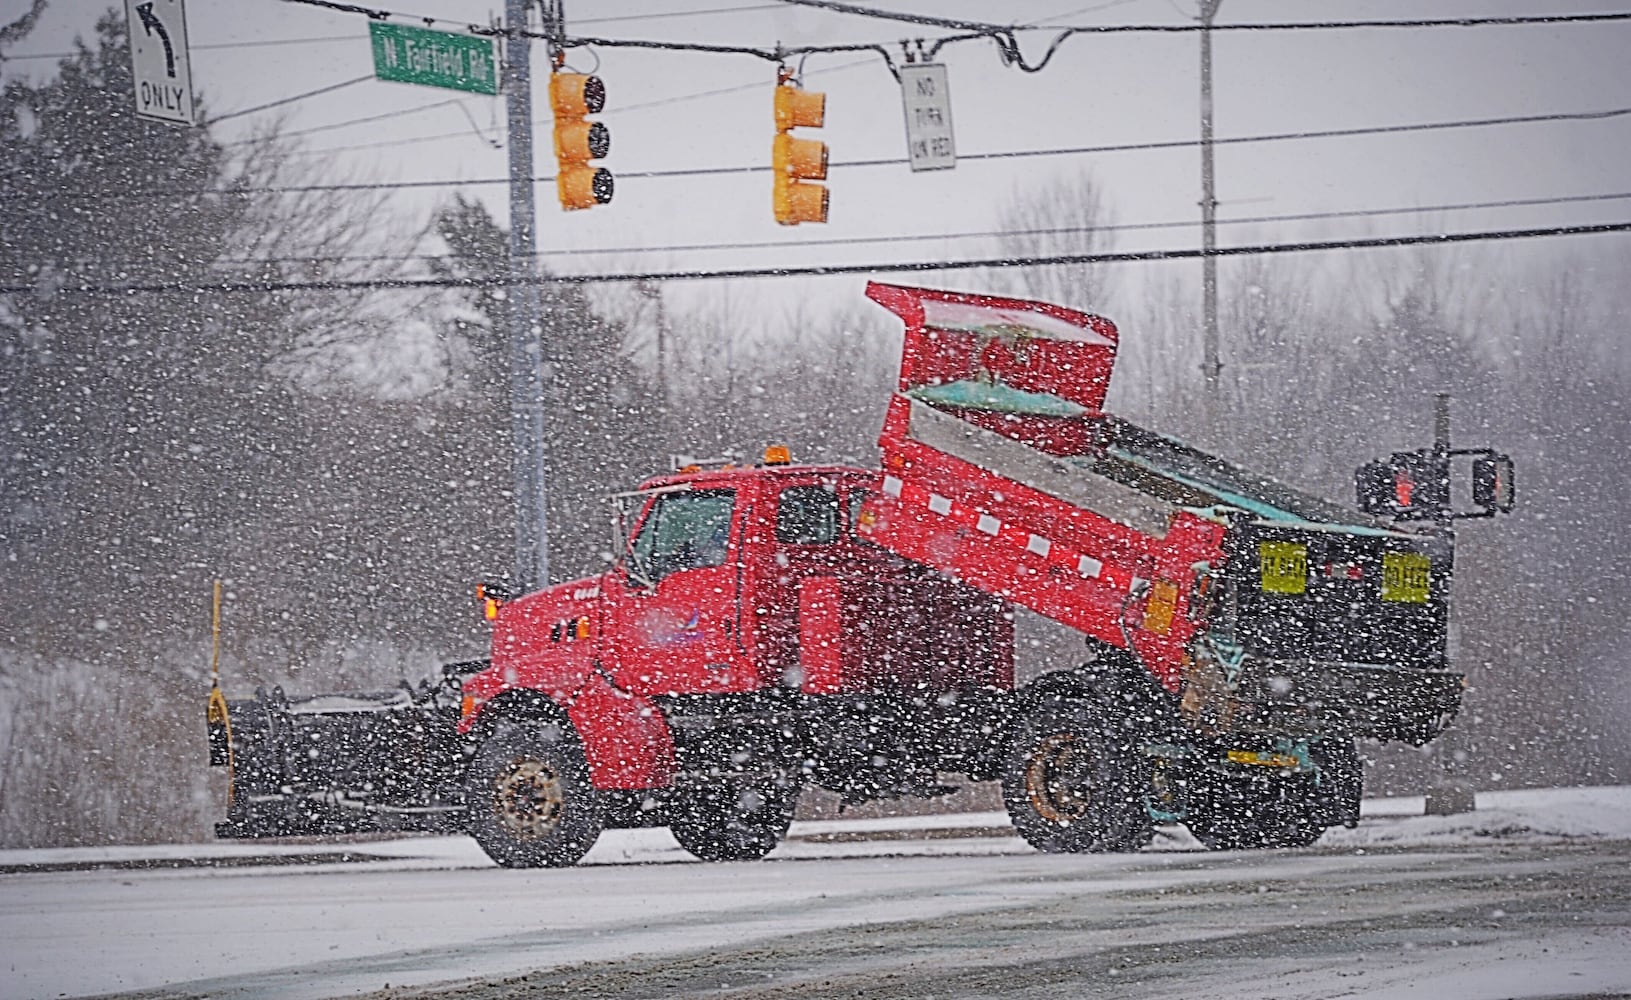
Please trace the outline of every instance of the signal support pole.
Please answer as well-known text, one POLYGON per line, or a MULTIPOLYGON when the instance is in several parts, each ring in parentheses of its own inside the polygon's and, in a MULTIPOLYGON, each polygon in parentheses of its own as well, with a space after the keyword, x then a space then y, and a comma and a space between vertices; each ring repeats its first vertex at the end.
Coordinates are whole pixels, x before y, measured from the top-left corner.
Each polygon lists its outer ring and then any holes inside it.
POLYGON ((1217 290, 1217 262, 1212 253, 1216 247, 1216 201, 1214 183, 1212 73, 1212 25, 1222 0, 1200 0, 1200 17, 1203 29, 1200 33, 1200 69, 1201 99, 1200 120, 1201 142, 1203 249, 1203 360, 1201 365, 1208 400, 1216 404, 1221 368, 1218 321, 1217 290))
POLYGON ((508 127, 509 194, 510 198, 507 313, 510 344, 515 548, 512 587, 516 595, 549 584, 549 567, 542 369, 542 334, 536 273, 530 57, 529 41, 521 32, 526 29, 529 0, 506 0, 504 47, 504 82, 508 127))
MULTIPOLYGON (((1455 815, 1476 811, 1476 788, 1466 776, 1462 761, 1457 755, 1465 757, 1468 745, 1464 730, 1452 724, 1433 744, 1435 773, 1425 798, 1425 815, 1455 815)), ((1434 396, 1434 468, 1442 475, 1448 476, 1450 455, 1450 394, 1440 392, 1434 396)), ((1447 509, 1439 520, 1438 529, 1446 535, 1454 530, 1447 509)), ((1456 626, 1452 619, 1449 624, 1451 637, 1455 635, 1456 626)), ((1450 652, 1452 657, 1457 653, 1452 640, 1450 652)), ((1463 701, 1462 713, 1467 710, 1463 701)))

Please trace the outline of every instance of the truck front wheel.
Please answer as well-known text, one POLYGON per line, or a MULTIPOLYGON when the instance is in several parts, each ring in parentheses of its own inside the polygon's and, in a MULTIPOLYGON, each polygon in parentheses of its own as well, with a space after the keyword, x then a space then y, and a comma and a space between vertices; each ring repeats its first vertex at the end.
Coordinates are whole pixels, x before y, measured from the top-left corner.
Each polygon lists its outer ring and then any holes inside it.
POLYGON ((1145 802, 1148 781, 1139 744, 1099 707, 1085 700, 1054 698, 1037 705, 1021 720, 1010 742, 1001 780, 1006 807, 1015 828, 1031 846, 1049 853, 1131 851, 1149 842, 1154 832, 1145 802))
POLYGON ((797 789, 785 776, 754 781, 732 778, 677 788, 670 801, 670 831, 681 846, 703 861, 755 860, 763 857, 776 847, 790 825, 797 789))
POLYGON ((470 833, 493 860, 504 867, 563 867, 575 864, 592 847, 602 828, 601 810, 581 747, 569 727, 558 723, 506 724, 480 746, 468 771, 466 785, 467 825, 470 833))

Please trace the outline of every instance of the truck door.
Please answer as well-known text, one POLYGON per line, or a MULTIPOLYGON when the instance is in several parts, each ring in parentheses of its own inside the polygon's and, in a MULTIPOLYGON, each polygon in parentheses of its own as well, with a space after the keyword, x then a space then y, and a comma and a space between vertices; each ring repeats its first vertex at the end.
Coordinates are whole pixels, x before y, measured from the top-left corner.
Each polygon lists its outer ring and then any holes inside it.
POLYGON ((706 488, 661 494, 654 498, 630 545, 621 573, 613 573, 608 631, 610 664, 620 687, 636 693, 655 694, 742 690, 753 685, 739 639, 742 566, 740 562, 741 536, 736 515, 737 490, 706 488))
POLYGON ((769 683, 811 690, 806 684, 806 665, 801 658, 801 632, 821 633, 814 641, 831 644, 827 651, 836 659, 839 651, 835 638, 840 619, 836 598, 840 572, 850 567, 842 551, 842 500, 835 483, 830 480, 796 481, 782 485, 774 500, 773 514, 762 527, 765 571, 753 579, 752 603, 762 674, 769 683), (820 604, 819 614, 811 615, 812 601, 820 604))

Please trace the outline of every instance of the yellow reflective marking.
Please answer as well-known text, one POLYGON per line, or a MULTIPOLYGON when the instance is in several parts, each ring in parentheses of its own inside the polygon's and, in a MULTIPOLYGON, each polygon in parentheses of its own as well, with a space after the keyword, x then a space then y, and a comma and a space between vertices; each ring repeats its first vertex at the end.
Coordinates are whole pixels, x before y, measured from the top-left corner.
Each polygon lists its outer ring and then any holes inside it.
POLYGON ((1152 585, 1143 621, 1144 630, 1165 636, 1169 633, 1178 595, 1178 586, 1167 580, 1158 580, 1152 585))
POLYGON ((1391 602, 1426 603, 1429 597, 1430 571, 1430 559, 1424 554, 1413 552, 1385 552, 1383 558, 1382 600, 1391 602))
POLYGON ((1296 756, 1268 753, 1263 753, 1241 750, 1230 750, 1227 754, 1228 761, 1232 763, 1262 766, 1282 767, 1293 768, 1299 766, 1299 760, 1296 756))
POLYGON ((1268 593, 1304 594, 1307 587, 1307 561, 1306 546, 1300 543, 1275 541, 1264 541, 1259 543, 1261 590, 1268 593))

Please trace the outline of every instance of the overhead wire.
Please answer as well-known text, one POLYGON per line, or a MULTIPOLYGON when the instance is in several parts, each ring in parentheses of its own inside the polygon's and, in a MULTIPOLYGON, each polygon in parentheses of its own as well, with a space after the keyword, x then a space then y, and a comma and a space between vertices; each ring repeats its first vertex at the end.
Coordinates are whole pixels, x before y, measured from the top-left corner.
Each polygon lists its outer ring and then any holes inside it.
MULTIPOLYGON (((761 81, 677 95, 620 107, 609 107, 602 113, 602 117, 609 118, 622 114, 706 98, 763 89, 765 82, 761 81)), ((466 136, 468 131, 454 131, 392 140, 384 140, 292 151, 297 155, 321 155, 375 148, 384 148, 390 145, 439 141, 466 136)), ((836 65, 807 71, 806 76, 824 75, 868 65, 871 60, 857 60, 836 65)), ((551 125, 550 118, 537 118, 531 123, 535 126, 551 125)))
MULTIPOLYGON (((607 109, 603 114, 607 117, 705 98, 762 89, 763 81, 673 96, 626 106, 607 109)), ((325 155, 331 153, 383 147, 400 143, 415 143, 437 141, 464 137, 469 133, 461 130, 407 138, 294 151, 294 155, 325 155)), ((678 16, 694 13, 698 14, 779 9, 781 4, 764 4, 742 8, 716 8, 709 11, 683 12, 655 16, 678 16)), ((871 61, 863 59, 808 71, 809 76, 825 75, 866 65, 871 61)), ((1110 0, 1079 9, 1058 16, 1073 16, 1132 3, 1138 0, 1110 0)), ((631 16, 625 17, 574 19, 574 24, 584 24, 647 18, 631 16)), ((387 113, 389 117, 398 117, 414 112, 408 108, 400 112, 387 113)), ((531 123, 535 126, 550 124, 548 118, 537 118, 531 123)), ((365 118, 350 121, 358 124, 377 119, 365 118)), ((295 136, 320 129, 286 134, 295 136)), ((433 104, 420 107, 429 108, 440 105, 433 104)))
MULTIPOLYGON (((534 275, 530 277, 321 279, 304 281, 225 280, 218 282, 167 282, 144 284, 97 284, 65 285, 54 290, 55 295, 122 295, 156 293, 229 294, 314 291, 403 290, 442 288, 497 288, 533 285, 585 284, 835 276, 857 274, 912 273, 1061 265, 1170 261, 1327 251, 1469 243, 1631 232, 1631 221, 1582 225, 1248 245, 1226 247, 997 257, 993 258, 698 270, 534 275)), ((36 289, 27 285, 0 286, 0 294, 30 293, 36 289)))
MULTIPOLYGON (((1531 15, 1484 15, 1442 18, 1359 19, 1335 19, 1307 21, 1213 23, 1209 30, 1325 30, 1355 28, 1418 28, 1512 26, 1591 23, 1631 20, 1631 11, 1531 15)), ((875 19, 962 31, 1060 30, 1064 31, 1112 33, 1137 32, 1197 32, 1209 29, 1198 23, 1177 24, 1089 25, 1012 24, 948 18, 885 10, 834 0, 780 0, 787 5, 814 8, 875 19)))
POLYGON ((247 108, 236 110, 212 117, 204 123, 208 125, 294 103, 349 87, 357 84, 375 79, 373 73, 360 77, 321 87, 305 92, 247 108))
MULTIPOLYGON (((764 3, 735 7, 722 7, 700 10, 684 10, 604 17, 574 18, 574 24, 594 24, 681 18, 698 16, 755 12, 782 9, 780 3, 764 3)), ((259 39, 206 43, 189 43, 189 50, 198 51, 354 42, 362 41, 361 35, 348 34, 282 39, 259 39)), ((4 53, 4 61, 71 58, 79 53, 72 51, 48 51, 17 54, 4 53)))
MULTIPOLYGON (((1004 62, 1031 73, 1042 70, 1065 40, 1078 34, 1187 33, 1202 31, 1286 31, 1592 24, 1631 20, 1631 12, 1545 15, 1479 16, 1454 18, 1437 18, 1172 24, 1168 23, 1057 26, 1009 24, 937 17, 880 10, 834 0, 782 0, 788 4, 966 33, 938 38, 926 49, 930 58, 946 45, 975 40, 994 40, 998 45, 1004 62), (1028 30, 1055 30, 1059 32, 1040 61, 1034 64, 1025 61, 1014 33, 1028 30)), ((544 33, 523 28, 487 27, 451 19, 411 14, 335 0, 283 0, 384 20, 395 17, 432 23, 459 24, 472 34, 543 39, 559 49, 591 46, 743 55, 781 63, 795 56, 850 51, 876 51, 893 74, 899 76, 887 47, 879 42, 791 46, 776 45, 770 48, 661 40, 568 35, 562 27, 544 33)))
MULTIPOLYGON (((403 117, 459 103, 457 99, 451 98, 403 109, 365 116, 278 133, 278 138, 291 139, 346 127, 403 117)), ((228 141, 220 145, 227 148, 254 144, 260 141, 255 139, 228 141)))
POLYGON ((1118 25, 1060 26, 1036 24, 1010 25, 882 10, 836 0, 782 0, 787 4, 888 21, 963 32, 936 39, 924 53, 931 59, 946 45, 975 40, 989 40, 996 43, 1003 63, 1033 74, 1045 68, 1066 40, 1076 36, 1139 33, 1185 34, 1206 31, 1262 31, 1419 28, 1581 24, 1631 20, 1631 12, 1551 15, 1484 16, 1453 18, 1438 18, 1216 23, 1209 20, 1201 23, 1118 25), (1025 59, 1016 33, 1027 30, 1057 31, 1041 58, 1033 63, 1025 59))
MULTIPOLYGON (((1212 145, 1226 145, 1336 138, 1563 121, 1595 121, 1631 115, 1631 107, 1431 122, 1285 132, 1215 138, 1212 145)), ((507 177, 443 179, 270 186, 232 190, 231 193, 258 193, 279 194, 498 185, 510 183, 507 177)), ((1196 139, 1141 142, 958 154, 959 161, 997 160, 1193 148, 1202 144, 1196 139)), ((75 191, 0 191, 0 202, 38 199, 83 200, 165 197, 186 197, 229 192, 225 189, 174 191, 159 189, 104 191, 75 191)), ((619 179, 645 179, 732 175, 770 172, 770 165, 748 165, 620 171, 619 179)), ((866 168, 909 164, 905 156, 830 161, 829 169, 866 168)), ((553 183, 554 176, 534 176, 533 183, 553 183)))
MULTIPOLYGON (((975 239, 998 239, 1193 228, 1201 225, 1198 219, 1108 224, 1101 225, 801 239, 607 247, 579 247, 538 250, 528 256, 532 258, 711 252, 839 246, 883 245, 975 239)), ((1443 212, 1536 207, 1624 200, 1631 200, 1631 191, 1614 193, 1484 201, 1402 207, 1246 216, 1216 220, 1220 227, 1372 218, 1400 215, 1429 215, 1443 212)), ((269 258, 223 258, 218 263, 238 265, 271 264, 355 263, 397 261, 445 262, 455 259, 451 254, 376 254, 269 258)), ((112 269, 129 268, 120 264, 112 269)))

